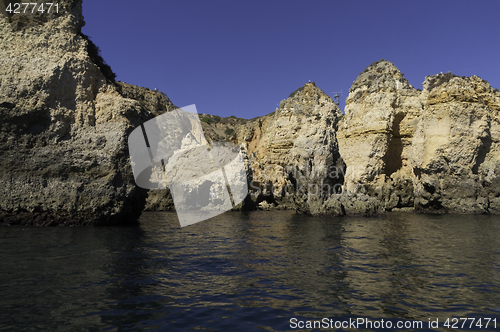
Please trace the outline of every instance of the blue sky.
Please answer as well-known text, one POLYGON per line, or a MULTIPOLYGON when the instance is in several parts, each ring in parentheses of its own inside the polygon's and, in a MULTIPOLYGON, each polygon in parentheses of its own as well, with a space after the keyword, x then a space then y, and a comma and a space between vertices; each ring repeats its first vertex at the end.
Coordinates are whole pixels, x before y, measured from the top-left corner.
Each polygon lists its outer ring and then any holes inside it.
POLYGON ((103 57, 117 75, 117 79, 132 84, 162 90, 179 107, 195 103, 199 113, 203 113, 250 118, 273 112, 280 101, 310 80, 327 93, 342 91, 341 109, 353 81, 371 63, 383 58, 394 63, 414 87, 421 89, 425 76, 449 71, 460 76, 476 75, 486 80, 495 88, 500 88, 500 1, 353 1, 313 0, 309 1, 281 0, 224 1, 218 0, 184 0, 180 1, 150 0, 137 1, 117 0, 95 1, 83 0, 83 9, 86 25, 82 30, 99 46, 103 57))

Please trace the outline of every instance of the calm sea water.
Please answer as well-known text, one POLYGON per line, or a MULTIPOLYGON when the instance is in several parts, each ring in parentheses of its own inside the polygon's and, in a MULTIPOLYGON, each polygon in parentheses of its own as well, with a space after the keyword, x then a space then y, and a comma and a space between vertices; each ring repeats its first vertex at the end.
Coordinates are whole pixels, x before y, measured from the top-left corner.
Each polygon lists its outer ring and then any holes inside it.
POLYGON ((359 319, 397 323, 424 322, 423 328, 398 329, 394 327, 387 330, 444 330, 442 324, 449 318, 468 318, 476 323, 482 318, 483 327, 475 326, 475 330, 500 330, 500 216, 477 216, 394 214, 379 218, 321 218, 299 215, 286 211, 244 213, 229 212, 210 220, 180 229, 174 213, 144 213, 139 227, 107 228, 44 228, 0 227, 0 331, 241 331, 296 331, 299 321, 328 319, 339 323, 359 319), (440 328, 428 328, 429 320, 439 319, 440 328), (491 319, 488 327, 483 326, 487 319, 491 319))

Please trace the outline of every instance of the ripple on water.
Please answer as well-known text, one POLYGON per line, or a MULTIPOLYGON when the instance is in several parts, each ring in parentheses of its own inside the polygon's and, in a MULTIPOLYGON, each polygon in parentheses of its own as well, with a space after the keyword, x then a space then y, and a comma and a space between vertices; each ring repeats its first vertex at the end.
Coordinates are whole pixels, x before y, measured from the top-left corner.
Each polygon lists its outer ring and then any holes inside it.
POLYGON ((296 215, 287 211, 246 213, 229 212, 207 221, 180 229, 174 213, 144 213, 139 227, 107 228, 0 228, 0 329, 72 331, 82 330, 127 331, 164 329, 170 331, 196 329, 221 331, 290 330, 289 318, 308 319, 331 318, 335 320, 354 318, 422 320, 455 317, 497 318, 500 324, 500 259, 499 218, 495 216, 433 216, 409 214, 393 214, 380 218, 324 218, 296 215))

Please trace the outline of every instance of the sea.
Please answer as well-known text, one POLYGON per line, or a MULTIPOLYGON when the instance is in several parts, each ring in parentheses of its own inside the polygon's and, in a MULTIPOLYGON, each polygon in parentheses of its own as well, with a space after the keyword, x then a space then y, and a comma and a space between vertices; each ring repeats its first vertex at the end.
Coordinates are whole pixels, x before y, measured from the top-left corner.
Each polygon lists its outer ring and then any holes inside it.
POLYGON ((500 217, 487 215, 429 215, 399 212, 373 218, 337 217, 314 217, 287 211, 256 211, 252 212, 229 212, 191 226, 180 228, 176 214, 169 212, 144 212, 138 227, 64 227, 44 228, 12 226, 0 228, 0 331, 454 331, 459 330, 500 331, 500 217))

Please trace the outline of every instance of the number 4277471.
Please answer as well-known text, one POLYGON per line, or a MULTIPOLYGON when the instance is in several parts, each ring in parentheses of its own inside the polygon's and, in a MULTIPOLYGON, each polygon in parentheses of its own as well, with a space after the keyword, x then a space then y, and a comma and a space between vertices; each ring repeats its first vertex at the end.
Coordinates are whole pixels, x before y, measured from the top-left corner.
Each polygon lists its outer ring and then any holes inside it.
POLYGON ((471 329, 474 327, 475 329, 479 328, 480 329, 487 329, 488 327, 496 329, 497 327, 497 323, 496 319, 486 318, 481 318, 466 318, 449 318, 443 323, 444 327, 451 329, 463 329, 467 328, 471 329))
POLYGON ((58 3, 40 3, 42 4, 34 3, 15 3, 7 5, 6 11, 12 14, 29 13, 34 13, 38 12, 45 13, 51 13, 53 12, 58 13, 58 3))

